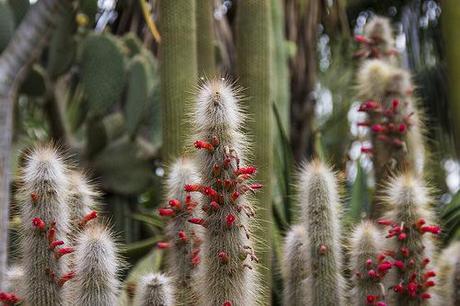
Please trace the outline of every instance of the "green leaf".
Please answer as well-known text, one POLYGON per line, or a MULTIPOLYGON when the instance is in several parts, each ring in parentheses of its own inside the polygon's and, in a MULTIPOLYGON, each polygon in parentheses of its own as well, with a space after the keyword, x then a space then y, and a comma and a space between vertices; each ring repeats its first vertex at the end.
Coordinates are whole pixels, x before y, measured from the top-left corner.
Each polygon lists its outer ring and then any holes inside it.
POLYGON ((125 112, 126 121, 128 132, 131 136, 135 135, 139 126, 144 118, 147 107, 148 97, 148 64, 142 56, 136 55, 132 60, 129 66, 127 95, 126 99, 125 112))

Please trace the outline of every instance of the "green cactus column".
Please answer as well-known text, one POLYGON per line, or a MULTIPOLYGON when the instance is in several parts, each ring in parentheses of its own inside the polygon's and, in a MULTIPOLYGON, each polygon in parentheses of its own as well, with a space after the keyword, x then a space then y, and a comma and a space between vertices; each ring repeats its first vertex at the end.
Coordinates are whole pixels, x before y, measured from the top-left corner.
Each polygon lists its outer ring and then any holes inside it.
MULTIPOLYGON (((262 284, 267 286, 267 300, 269 296, 271 277, 270 273, 271 215, 271 185, 272 175, 271 171, 273 159, 272 152, 272 121, 270 87, 270 63, 271 59, 270 54, 271 21, 270 6, 270 1, 262 0, 247 0, 238 2, 238 6, 236 26, 237 70, 237 76, 245 89, 244 93, 248 98, 250 121, 248 125, 248 131, 256 142, 253 148, 253 158, 252 162, 258 169, 257 179, 264 184, 264 190, 257 195, 257 216, 261 226, 256 233, 260 249, 259 254, 265 269, 261 268, 262 284)), ((265 305, 269 304, 269 300, 260 303, 265 305)))
POLYGON ((213 20, 213 0, 196 0, 196 11, 197 33, 197 49, 198 71, 199 76, 206 76, 211 77, 216 73, 215 60, 214 43, 213 20))
POLYGON ((195 0, 161 0, 159 6, 160 18, 159 22, 161 38, 160 49, 160 69, 161 85, 160 85, 162 105, 163 131, 163 145, 162 152, 164 161, 169 161, 176 157, 181 153, 186 135, 190 135, 187 125, 183 123, 187 112, 186 103, 193 100, 193 90, 196 85, 197 77, 196 40, 195 0))

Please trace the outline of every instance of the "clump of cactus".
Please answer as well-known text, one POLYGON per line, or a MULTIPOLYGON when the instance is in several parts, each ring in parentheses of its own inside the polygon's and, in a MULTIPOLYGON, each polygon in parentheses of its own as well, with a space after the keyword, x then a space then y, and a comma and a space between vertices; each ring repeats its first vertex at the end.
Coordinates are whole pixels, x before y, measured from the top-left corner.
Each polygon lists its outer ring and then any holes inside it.
POLYGON ((137 285, 137 289, 135 294, 134 305, 139 306, 172 306, 176 305, 174 300, 173 287, 170 278, 162 274, 153 274, 148 274, 142 277, 137 285))
POLYGON ((198 193, 202 195, 200 208, 204 212, 202 217, 193 217, 187 221, 203 228, 201 251, 201 259, 196 276, 196 283, 199 305, 254 305, 258 302, 260 290, 257 280, 257 273, 253 266, 258 260, 255 254, 251 237, 251 220, 254 216, 250 195, 263 186, 250 182, 256 171, 255 167, 245 165, 248 142, 241 131, 244 115, 239 104, 239 91, 224 79, 213 79, 204 83, 200 86, 192 121, 198 135, 194 145, 198 150, 196 158, 200 170, 201 184, 186 184, 183 189, 189 194, 198 193))
POLYGON ((37 146, 25 153, 23 164, 20 171, 20 186, 16 193, 22 221, 20 231, 21 249, 20 265, 16 268, 19 272, 12 280, 17 286, 9 288, 13 293, 0 292, 0 301, 8 305, 14 305, 20 301, 27 305, 43 306, 48 305, 114 305, 118 286, 117 273, 119 267, 116 248, 109 230, 93 221, 97 216, 97 212, 92 210, 92 197, 97 194, 76 171, 54 145, 37 146))
POLYGON ((162 242, 159 246, 169 247, 168 266, 168 270, 172 277, 172 282, 171 286, 174 285, 176 298, 175 299, 179 304, 187 305, 192 303, 196 297, 193 284, 192 275, 200 261, 199 246, 201 242, 200 237, 200 229, 195 227, 188 221, 192 218, 197 218, 201 215, 197 211, 196 207, 199 201, 198 194, 189 194, 184 190, 184 186, 189 185, 196 185, 200 183, 196 167, 192 159, 186 158, 180 158, 171 166, 170 171, 166 184, 168 203, 169 207, 159 209, 159 215, 167 217, 171 217, 171 219, 166 227, 165 232, 169 242, 162 242))
POLYGON ((460 242, 457 241, 453 243, 442 252, 437 262, 438 284, 435 288, 435 295, 436 299, 434 305, 441 306, 454 306, 460 304, 460 242))

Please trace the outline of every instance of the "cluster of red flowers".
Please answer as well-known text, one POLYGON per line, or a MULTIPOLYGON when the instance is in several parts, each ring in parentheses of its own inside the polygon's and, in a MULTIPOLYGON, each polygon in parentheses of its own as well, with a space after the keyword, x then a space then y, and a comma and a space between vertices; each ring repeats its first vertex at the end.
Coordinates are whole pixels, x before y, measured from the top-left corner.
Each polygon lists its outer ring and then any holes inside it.
MULTIPOLYGON (((371 131, 377 135, 376 139, 397 148, 403 148, 405 144, 403 137, 412 124, 411 119, 412 114, 404 115, 401 112, 400 100, 394 99, 389 107, 385 108, 378 102, 372 100, 363 102, 359 107, 359 111, 368 113, 372 120, 358 123, 359 126, 369 127, 371 131)), ((372 153, 372 148, 364 147, 360 150, 364 153, 372 153)))

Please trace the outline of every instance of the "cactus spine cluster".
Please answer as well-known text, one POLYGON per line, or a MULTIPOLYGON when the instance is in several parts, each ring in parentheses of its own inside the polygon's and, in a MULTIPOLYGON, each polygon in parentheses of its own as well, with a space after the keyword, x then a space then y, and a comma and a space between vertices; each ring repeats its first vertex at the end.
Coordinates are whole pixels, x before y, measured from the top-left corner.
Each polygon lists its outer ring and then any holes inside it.
POLYGON ((457 241, 444 250, 437 261, 438 282, 438 286, 435 287, 435 293, 436 299, 434 305, 439 306, 451 306, 460 305, 460 242, 457 241))
POLYGON ((176 162, 172 164, 166 184, 167 194, 167 198, 170 199, 168 208, 161 208, 159 212, 161 216, 170 216, 171 219, 166 227, 165 232, 167 238, 169 242, 168 270, 172 277, 172 283, 175 289, 175 300, 182 305, 191 305, 196 298, 195 288, 193 285, 192 275, 200 261, 199 249, 200 239, 200 229, 191 224, 188 220, 194 217, 199 218, 198 209, 195 209, 199 202, 199 198, 197 194, 187 194, 184 190, 184 185, 196 185, 200 183, 196 167, 193 160, 186 158, 179 158, 176 162))
MULTIPOLYGON (((148 274, 141 278, 137 286, 136 292, 135 294, 134 305, 139 306, 172 306, 176 305, 174 298, 172 283, 169 277, 162 274, 158 274, 152 273, 153 274, 148 274)), ((181 305, 187 305, 185 304, 178 304, 181 305)))
POLYGON ((261 224, 260 230, 255 232, 260 248, 259 255, 262 263, 261 267, 267 267, 260 270, 263 284, 270 287, 271 277, 270 273, 271 263, 271 236, 272 211, 271 207, 272 201, 271 194, 273 159, 272 146, 273 148, 272 123, 271 76, 271 1, 266 0, 239 1, 236 20, 236 34, 237 68, 240 84, 246 89, 244 94, 248 96, 249 113, 254 117, 247 124, 248 130, 257 142, 253 149, 251 162, 257 162, 258 168, 258 180, 265 182, 265 188, 257 196, 259 206, 257 206, 258 220, 261 224))
POLYGON ((379 229, 374 224, 369 221, 364 221, 355 227, 350 239, 350 270, 352 274, 352 279, 353 289, 350 294, 352 305, 361 306, 369 305, 367 298, 369 296, 378 296, 377 301, 384 302, 385 290, 381 278, 375 276, 378 270, 379 263, 381 263, 380 256, 383 249, 384 238, 379 229))
MULTIPOLYGON (((302 211, 301 225, 308 234, 308 238, 305 242, 304 255, 298 254, 296 260, 306 261, 307 277, 303 284, 297 283, 305 287, 305 299, 302 305, 344 305, 344 281, 341 273, 342 265, 340 245, 340 219, 341 209, 336 180, 333 172, 320 161, 316 160, 303 166, 300 172, 299 187, 299 201, 302 211)), ((286 282, 293 282, 289 278, 286 282)), ((295 290, 304 290, 298 288, 295 290)), ((295 263, 299 265, 303 263, 295 263)))
POLYGON ((201 176, 201 185, 185 185, 185 191, 202 193, 203 197, 201 208, 204 212, 203 218, 193 218, 188 221, 203 227, 201 251, 201 260, 196 279, 199 296, 199 305, 256 305, 260 299, 259 290, 254 263, 258 261, 254 252, 251 236, 252 229, 250 220, 254 217, 254 212, 249 194, 253 193, 262 186, 256 183, 251 183, 251 179, 256 170, 253 166, 245 166, 248 143, 241 131, 244 115, 240 109, 238 93, 227 80, 215 79, 202 84, 198 96, 193 119, 199 140, 195 141, 194 145, 198 149, 197 158, 201 176))
POLYGON ((117 272, 119 267, 116 248, 109 230, 104 226, 92 220, 97 217, 97 212, 92 210, 93 200, 97 194, 85 178, 72 167, 53 145, 35 146, 25 154, 20 171, 20 186, 17 191, 17 198, 22 220, 20 232, 21 243, 20 247, 21 257, 20 266, 15 269, 17 273, 12 273, 10 288, 14 293, 0 292, 0 301, 8 305, 14 305, 20 301, 25 305, 43 306, 47 305, 94 305, 107 306, 115 304, 118 290, 117 272))
POLYGON ((417 178, 410 174, 404 174, 391 180, 385 191, 385 201, 390 207, 384 218, 379 220, 379 224, 389 227, 385 249, 389 264, 388 269, 394 266, 386 279, 387 286, 391 288, 389 296, 392 305, 426 305, 431 297, 430 290, 436 283, 431 279, 437 274, 430 269, 431 258, 434 251, 434 243, 432 235, 440 234, 440 227, 433 223, 433 216, 429 206, 432 201, 429 195, 429 191, 421 179, 417 178))
POLYGON ((307 289, 303 282, 308 276, 308 268, 309 266, 306 247, 308 237, 305 228, 301 223, 292 227, 286 236, 283 257, 282 266, 283 278, 285 279, 283 297, 283 305, 300 306, 305 304, 307 289))
POLYGON ((196 34, 195 1, 185 0, 178 0, 174 1, 160 1, 159 6, 160 19, 159 23, 162 41, 160 45, 160 56, 161 60, 160 71, 160 76, 161 80, 160 87, 162 106, 163 145, 162 149, 165 160, 170 161, 181 153, 183 145, 184 136, 189 134, 186 126, 180 126, 188 110, 185 109, 185 102, 193 100, 192 90, 195 86, 197 78, 196 34))

